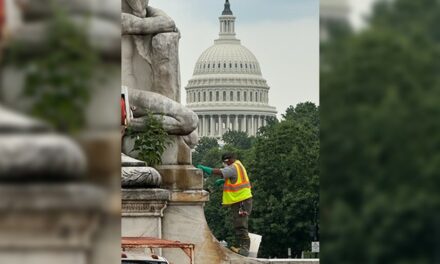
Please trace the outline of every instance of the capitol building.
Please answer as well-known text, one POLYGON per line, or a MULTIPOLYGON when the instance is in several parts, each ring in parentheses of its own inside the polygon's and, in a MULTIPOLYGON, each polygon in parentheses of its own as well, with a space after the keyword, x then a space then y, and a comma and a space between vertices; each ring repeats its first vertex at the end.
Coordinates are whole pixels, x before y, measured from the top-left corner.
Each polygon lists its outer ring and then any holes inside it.
POLYGON ((235 17, 230 8, 229 0, 226 0, 222 14, 219 18, 220 22, 220 29, 219 38, 214 41, 214 45, 203 52, 196 63, 193 75, 186 87, 187 106, 195 112, 199 118, 198 132, 200 136, 219 138, 228 130, 245 132, 251 136, 255 135, 260 127, 265 125, 268 117, 276 117, 276 108, 269 105, 269 87, 262 75, 259 63, 253 53, 241 44, 240 40, 236 38, 235 29, 235 17))

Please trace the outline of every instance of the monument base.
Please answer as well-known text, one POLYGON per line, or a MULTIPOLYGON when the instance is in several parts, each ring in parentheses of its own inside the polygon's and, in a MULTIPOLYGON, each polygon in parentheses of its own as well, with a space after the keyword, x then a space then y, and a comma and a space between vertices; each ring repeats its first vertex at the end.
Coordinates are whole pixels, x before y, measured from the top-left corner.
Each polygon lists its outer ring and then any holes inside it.
MULTIPOLYGON (((209 196, 208 192, 201 190, 179 191, 170 191, 162 189, 122 189, 122 195, 123 199, 122 204, 122 237, 153 237, 178 241, 185 243, 191 243, 195 245, 195 263, 202 263, 219 264, 228 263, 247 264, 260 263, 259 261, 238 255, 223 247, 211 232, 206 221, 204 213, 204 204, 209 201, 209 196)), ((163 249, 161 255, 168 259, 172 263, 177 263, 181 264, 190 263, 190 259, 186 256, 184 252, 178 249, 163 249)))

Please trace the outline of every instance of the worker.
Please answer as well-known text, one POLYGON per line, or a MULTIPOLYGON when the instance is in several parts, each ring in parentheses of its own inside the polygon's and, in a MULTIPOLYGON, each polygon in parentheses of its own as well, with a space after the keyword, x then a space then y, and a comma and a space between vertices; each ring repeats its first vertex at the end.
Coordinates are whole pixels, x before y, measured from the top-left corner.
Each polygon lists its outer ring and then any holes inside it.
POLYGON ((233 219, 233 222, 237 244, 239 243, 238 247, 232 246, 231 250, 241 255, 245 256, 249 255, 250 240, 248 232, 248 222, 252 209, 252 198, 251 185, 245 168, 241 162, 237 160, 234 153, 226 153, 222 155, 222 159, 224 168, 212 168, 201 165, 196 166, 200 169, 207 175, 217 175, 223 178, 216 180, 216 184, 223 184, 223 191, 222 204, 225 206, 230 206, 233 219))

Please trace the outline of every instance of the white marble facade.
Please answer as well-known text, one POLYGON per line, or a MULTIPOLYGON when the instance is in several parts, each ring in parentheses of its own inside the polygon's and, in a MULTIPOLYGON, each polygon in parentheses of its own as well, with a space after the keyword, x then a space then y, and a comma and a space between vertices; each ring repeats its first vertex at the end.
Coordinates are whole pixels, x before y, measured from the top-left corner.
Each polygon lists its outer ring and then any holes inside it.
POLYGON ((187 106, 199 116, 198 135, 203 136, 219 138, 228 130, 245 132, 252 136, 256 135, 259 128, 267 123, 267 118, 276 116, 276 108, 269 105, 269 87, 262 75, 259 63, 254 54, 241 44, 240 40, 236 38, 235 29, 235 17, 227 6, 220 17, 220 31, 219 38, 214 41, 214 45, 203 52, 196 63, 193 76, 186 87, 187 99, 187 106))

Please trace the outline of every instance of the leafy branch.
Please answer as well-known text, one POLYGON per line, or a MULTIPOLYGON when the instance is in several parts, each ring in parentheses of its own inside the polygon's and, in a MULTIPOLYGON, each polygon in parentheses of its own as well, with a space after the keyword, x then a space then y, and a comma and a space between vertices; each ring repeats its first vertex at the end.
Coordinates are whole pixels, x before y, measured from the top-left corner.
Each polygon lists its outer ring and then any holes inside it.
POLYGON ((146 112, 146 116, 144 116, 144 131, 140 132, 136 131, 129 127, 127 131, 127 136, 135 139, 134 146, 131 152, 138 152, 138 158, 146 162, 149 166, 153 166, 161 164, 161 157, 164 152, 166 148, 171 142, 171 140, 163 126, 161 119, 155 116, 152 112, 147 110, 146 112))

